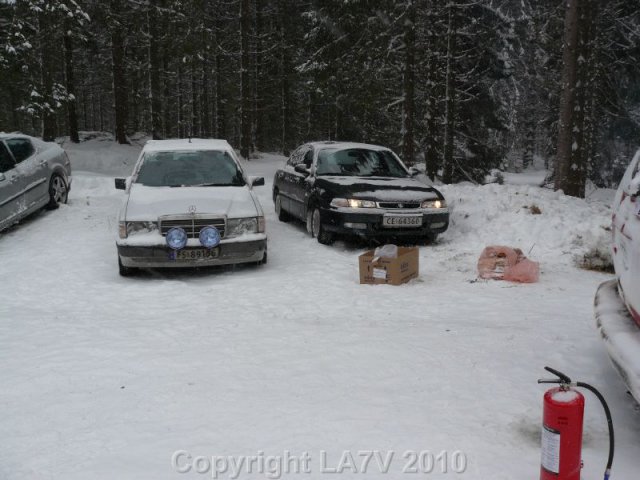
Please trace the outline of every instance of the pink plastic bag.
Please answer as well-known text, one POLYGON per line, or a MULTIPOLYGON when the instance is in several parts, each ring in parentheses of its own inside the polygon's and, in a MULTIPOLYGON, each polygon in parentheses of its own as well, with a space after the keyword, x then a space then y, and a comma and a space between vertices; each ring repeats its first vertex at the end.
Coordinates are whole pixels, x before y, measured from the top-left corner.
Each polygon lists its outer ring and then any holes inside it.
POLYGON ((513 266, 506 269, 504 275, 503 279, 508 281, 524 283, 534 283, 539 281, 539 263, 530 260, 526 258, 519 261, 513 266))
POLYGON ((509 281, 525 283, 533 283, 539 281, 539 264, 527 259, 520 249, 503 246, 489 246, 483 250, 478 261, 478 271, 480 278, 489 279, 503 279, 509 281))

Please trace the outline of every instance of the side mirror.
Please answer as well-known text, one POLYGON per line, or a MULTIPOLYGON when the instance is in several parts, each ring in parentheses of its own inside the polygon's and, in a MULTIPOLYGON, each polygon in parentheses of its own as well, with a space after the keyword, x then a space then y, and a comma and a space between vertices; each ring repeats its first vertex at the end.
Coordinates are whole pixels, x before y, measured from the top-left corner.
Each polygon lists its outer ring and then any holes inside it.
POLYGON ((295 165, 294 170, 298 173, 304 174, 305 175, 309 175, 310 173, 309 169, 308 169, 304 163, 300 163, 295 165))
POLYGON ((420 170, 415 167, 410 167, 409 170, 410 176, 413 177, 417 176, 418 175, 421 173, 420 170))
POLYGON ((115 178, 115 188, 119 190, 126 190, 126 178, 115 178))
POLYGON ((252 187, 255 186, 264 186, 265 184, 265 182, 264 177, 250 177, 249 180, 249 182, 252 187))
POLYGON ((0 172, 0 181, 2 181, 6 180, 6 177, 4 173, 0 172))

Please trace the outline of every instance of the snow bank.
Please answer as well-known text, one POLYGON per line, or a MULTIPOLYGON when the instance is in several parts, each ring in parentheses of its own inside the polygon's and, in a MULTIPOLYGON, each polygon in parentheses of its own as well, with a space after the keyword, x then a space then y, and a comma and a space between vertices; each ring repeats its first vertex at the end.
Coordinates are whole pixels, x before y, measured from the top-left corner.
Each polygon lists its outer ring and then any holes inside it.
POLYGON ((484 246, 493 244, 506 245, 521 248, 531 259, 542 262, 543 270, 550 265, 561 265, 574 264, 593 252, 598 252, 604 262, 611 262, 607 247, 611 241, 609 229, 611 209, 603 200, 587 201, 565 195, 561 193, 528 185, 501 185, 493 184, 481 186, 460 184, 440 187, 452 210, 450 229, 443 235, 442 242, 452 242, 465 250, 479 254, 484 246))

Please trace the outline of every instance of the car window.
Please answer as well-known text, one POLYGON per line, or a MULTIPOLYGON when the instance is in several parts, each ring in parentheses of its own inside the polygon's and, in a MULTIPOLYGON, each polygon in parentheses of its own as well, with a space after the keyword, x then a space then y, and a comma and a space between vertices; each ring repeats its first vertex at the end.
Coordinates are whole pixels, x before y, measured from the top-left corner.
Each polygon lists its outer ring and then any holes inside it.
POLYGON ((15 163, 8 150, 4 143, 0 141, 0 174, 8 171, 15 167, 15 163))
POLYGON ((21 138, 7 139, 6 143, 14 157, 16 162, 19 163, 25 160, 31 156, 35 151, 32 144, 28 139, 21 138))
POLYGON ((245 182, 241 170, 228 152, 215 150, 205 150, 203 151, 184 151, 150 152, 145 153, 139 168, 135 182, 149 186, 168 186, 172 187, 189 186, 244 186, 245 182))
POLYGON ((354 148, 350 149, 324 149, 319 152, 316 171, 317 175, 353 176, 370 177, 407 177, 408 173, 402 166, 391 152, 387 150, 373 150, 362 148, 354 148))

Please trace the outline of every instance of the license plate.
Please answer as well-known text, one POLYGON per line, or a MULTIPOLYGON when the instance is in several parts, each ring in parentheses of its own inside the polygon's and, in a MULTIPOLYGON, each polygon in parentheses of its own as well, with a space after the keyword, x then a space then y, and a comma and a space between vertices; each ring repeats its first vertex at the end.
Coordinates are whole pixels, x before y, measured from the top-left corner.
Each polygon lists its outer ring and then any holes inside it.
POLYGON ((383 227, 390 228, 415 227, 422 226, 422 221, 423 219, 422 215, 383 215, 383 227))
POLYGON ((185 249, 172 252, 171 258, 175 260, 199 260, 206 259, 217 258, 219 254, 219 248, 212 249, 185 249))

